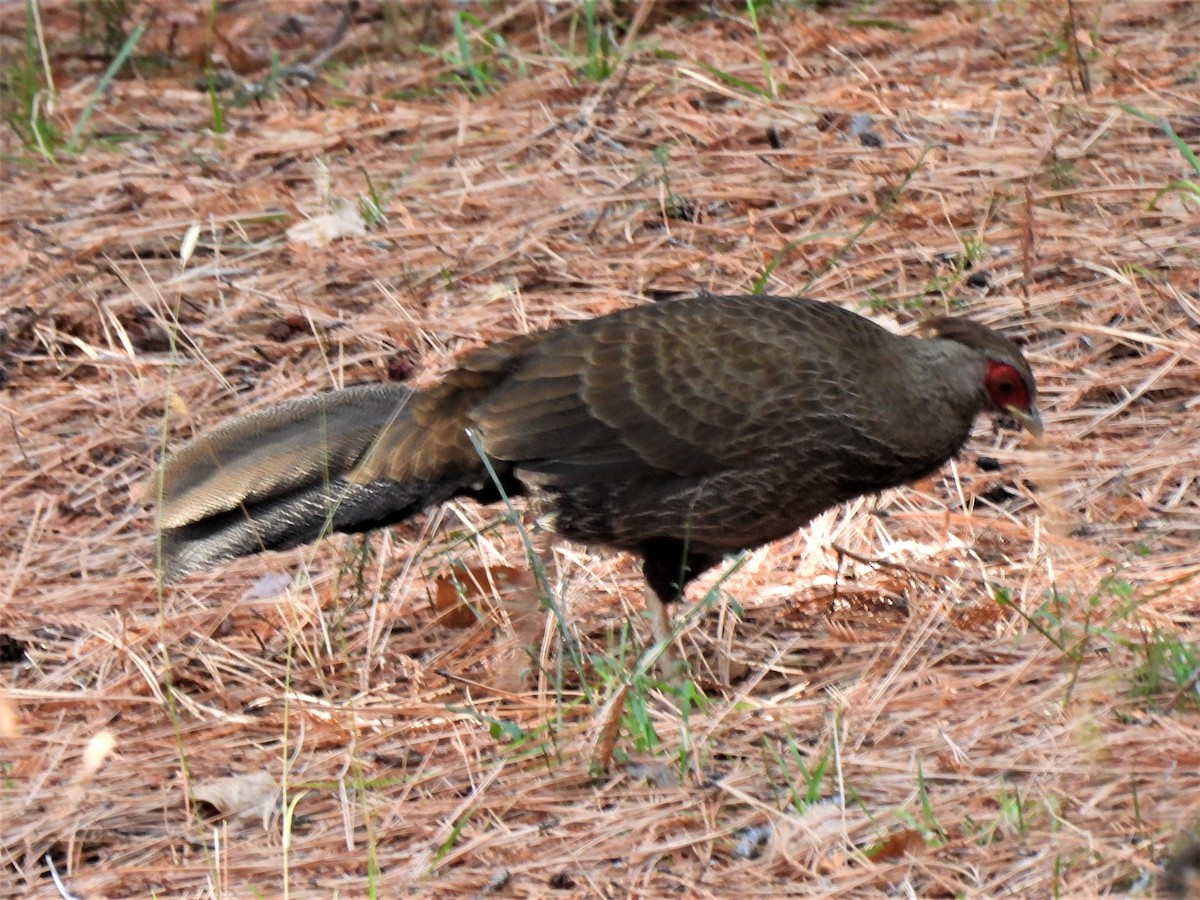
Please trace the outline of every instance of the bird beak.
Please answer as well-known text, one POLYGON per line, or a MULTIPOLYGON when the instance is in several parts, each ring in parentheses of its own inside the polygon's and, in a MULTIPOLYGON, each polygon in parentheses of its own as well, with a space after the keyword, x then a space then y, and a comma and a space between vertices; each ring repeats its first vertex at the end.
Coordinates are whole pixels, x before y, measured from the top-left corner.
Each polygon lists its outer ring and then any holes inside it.
POLYGON ((1032 434, 1034 438, 1039 439, 1043 436, 1044 426, 1038 409, 1033 403, 1026 409, 1021 409, 1015 406, 1006 406, 1005 411, 1025 429, 1032 434))

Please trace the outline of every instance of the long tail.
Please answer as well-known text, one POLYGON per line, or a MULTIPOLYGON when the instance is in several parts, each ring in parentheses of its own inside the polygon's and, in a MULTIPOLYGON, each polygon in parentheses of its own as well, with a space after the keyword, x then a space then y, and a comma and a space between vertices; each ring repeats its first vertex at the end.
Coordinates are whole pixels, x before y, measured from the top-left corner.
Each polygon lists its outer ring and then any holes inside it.
POLYGON ((440 473, 427 466, 420 474, 368 465, 372 473, 364 476, 360 464, 383 444, 390 447, 424 446, 423 430, 413 417, 414 400, 422 396, 400 385, 365 385, 280 404, 225 424, 191 442, 166 461, 160 473, 162 560, 167 580, 174 580, 218 562, 271 549, 282 549, 309 542, 327 533, 364 531, 401 521, 462 491, 466 483, 462 471, 440 473))

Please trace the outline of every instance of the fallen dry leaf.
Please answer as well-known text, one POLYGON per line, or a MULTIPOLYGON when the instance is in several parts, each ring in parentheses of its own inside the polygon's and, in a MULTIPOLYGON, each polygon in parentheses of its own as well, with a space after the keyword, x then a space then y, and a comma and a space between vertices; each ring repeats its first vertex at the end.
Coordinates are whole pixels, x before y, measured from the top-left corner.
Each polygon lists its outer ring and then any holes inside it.
POLYGON ((279 790, 274 778, 266 772, 251 773, 215 778, 199 784, 191 791, 194 801, 210 804, 223 816, 233 819, 260 819, 265 827, 278 802, 279 790))
POLYGON ((866 851, 866 855, 873 860, 879 862, 892 862, 901 859, 907 855, 917 855, 924 851, 926 844, 919 831, 912 829, 907 829, 891 834, 881 845, 866 851))
POLYGON ((530 579, 525 571, 505 566, 485 566, 455 565, 447 572, 435 577, 434 607, 440 624, 453 628, 467 628, 486 616, 486 608, 494 598, 506 599, 516 590, 521 591, 529 585, 530 579))
POLYGON ((287 237, 291 241, 315 247, 323 247, 340 238, 347 237, 360 237, 366 234, 366 227, 359 212, 351 205, 343 204, 336 210, 301 221, 287 230, 287 237))

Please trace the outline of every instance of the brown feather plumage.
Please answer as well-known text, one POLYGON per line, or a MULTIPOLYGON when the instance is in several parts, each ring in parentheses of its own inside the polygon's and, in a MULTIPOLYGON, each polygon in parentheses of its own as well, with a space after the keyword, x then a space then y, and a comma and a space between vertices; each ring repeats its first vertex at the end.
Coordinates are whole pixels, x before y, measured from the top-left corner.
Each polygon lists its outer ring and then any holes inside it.
POLYGON ((507 492, 528 494, 566 538, 632 550, 644 556, 647 579, 664 600, 677 596, 685 582, 724 555, 787 535, 833 504, 928 475, 961 449, 979 412, 1016 414, 1030 429, 1040 430, 1032 372, 1015 344, 979 323, 953 318, 932 320, 924 337, 896 335, 851 311, 812 300, 755 297, 708 297, 640 307, 495 344, 467 356, 437 387, 418 393, 394 386, 358 388, 288 403, 221 427, 169 459, 162 472, 168 570, 175 576, 225 558, 313 539, 327 518, 336 530, 356 531, 398 520, 457 494, 489 501, 497 496, 470 435, 483 447, 507 492))

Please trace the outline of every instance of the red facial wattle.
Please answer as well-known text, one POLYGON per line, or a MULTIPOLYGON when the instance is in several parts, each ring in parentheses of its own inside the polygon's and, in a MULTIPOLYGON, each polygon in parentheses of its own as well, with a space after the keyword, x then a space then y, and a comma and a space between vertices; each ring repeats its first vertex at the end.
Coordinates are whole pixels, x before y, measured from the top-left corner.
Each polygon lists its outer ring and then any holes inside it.
POLYGON ((997 408, 1013 416, 1025 428, 1037 437, 1042 434, 1042 424, 1039 412, 1031 397, 1030 390, 1020 372, 1011 365, 993 360, 988 360, 984 383, 989 397, 997 408))

